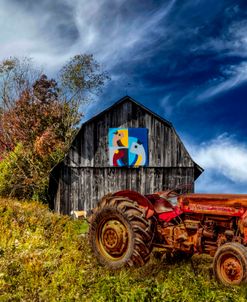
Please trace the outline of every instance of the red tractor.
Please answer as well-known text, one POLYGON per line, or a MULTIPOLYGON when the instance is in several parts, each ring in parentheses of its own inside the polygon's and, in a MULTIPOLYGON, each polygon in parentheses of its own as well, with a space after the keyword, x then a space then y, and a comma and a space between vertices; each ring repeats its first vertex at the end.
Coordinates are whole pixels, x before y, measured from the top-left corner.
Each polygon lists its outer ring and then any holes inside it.
POLYGON ((207 253, 214 257, 213 268, 216 278, 225 285, 237 285, 247 281, 247 195, 213 194, 187 194, 179 195, 172 191, 159 192, 145 196, 135 191, 125 190, 104 196, 95 209, 90 217, 90 226, 89 237, 92 249, 100 263, 112 269, 116 269, 126 266, 143 265, 148 261, 152 248, 157 248, 161 251, 174 253, 180 251, 189 255, 207 253))

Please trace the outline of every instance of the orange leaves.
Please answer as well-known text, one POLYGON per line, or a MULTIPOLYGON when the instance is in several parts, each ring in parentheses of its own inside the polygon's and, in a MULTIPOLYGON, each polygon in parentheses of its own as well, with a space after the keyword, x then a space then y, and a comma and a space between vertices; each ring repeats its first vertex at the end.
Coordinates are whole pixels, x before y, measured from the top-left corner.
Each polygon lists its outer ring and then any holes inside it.
POLYGON ((39 80, 37 80, 33 86, 33 90, 29 91, 24 91, 13 107, 7 111, 3 113, 1 121, 2 121, 2 127, 9 140, 15 145, 20 142, 25 146, 29 148, 34 148, 34 152, 38 150, 38 154, 46 153, 46 155, 53 151, 57 144, 60 145, 65 140, 60 134, 60 128, 64 128, 63 121, 63 103, 59 103, 57 90, 54 88, 56 85, 54 80, 48 80, 46 76, 43 75, 39 80))
POLYGON ((21 198, 28 197, 39 199, 41 195, 45 195, 47 188, 49 173, 52 167, 60 161, 70 143, 82 116, 80 106, 90 99, 89 94, 98 92, 108 78, 107 72, 102 72, 100 66, 91 55, 85 55, 79 54, 70 59, 62 69, 59 75, 60 87, 54 79, 49 79, 32 65, 32 60, 27 58, 22 59, 14 58, 0 62, 0 97, 2 104, 0 102, 0 157, 0 195, 1 193, 1 186, 6 194, 21 198))
MULTIPOLYGON (((73 123, 68 123, 69 117, 78 113, 69 106, 58 99, 58 92, 56 88, 56 84, 54 80, 49 80, 43 75, 40 79, 35 82, 32 89, 25 90, 16 101, 11 108, 2 112, 0 116, 0 139, 3 143, 4 148, 11 145, 11 150, 5 152, 5 157, 2 163, 2 172, 5 176, 2 186, 2 191, 5 195, 9 194, 21 198, 27 197, 29 198, 44 199, 48 181, 49 171, 62 157, 64 148, 69 137, 67 133, 71 133, 71 128, 73 128, 73 123), (18 150, 17 146, 21 146, 20 153, 18 150), (10 162, 11 153, 13 158, 10 162)), ((1 173, 1 164, 0 166, 0 175, 1 173)), ((0 189, 1 187, 1 178, 0 180, 0 189)))
POLYGON ((45 130, 42 135, 37 137, 34 143, 34 149, 37 154, 41 157, 44 157, 50 154, 55 151, 57 147, 61 148, 63 144, 62 143, 57 137, 52 128, 49 128, 45 130))

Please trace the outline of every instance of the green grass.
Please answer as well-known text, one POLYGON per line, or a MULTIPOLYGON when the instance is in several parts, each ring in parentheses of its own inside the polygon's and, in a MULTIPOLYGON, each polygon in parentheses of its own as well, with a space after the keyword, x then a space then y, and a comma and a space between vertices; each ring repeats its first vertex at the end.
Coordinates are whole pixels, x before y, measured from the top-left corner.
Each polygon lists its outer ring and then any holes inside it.
POLYGON ((194 269, 190 262, 170 263, 163 262, 153 259, 144 267, 137 269, 133 268, 112 272, 98 265, 90 251, 85 233, 87 229, 87 223, 79 221, 73 221, 68 217, 51 213, 45 206, 35 202, 19 202, 11 200, 0 200, 0 301, 144 301, 194 301, 240 301, 247 301, 247 289, 240 287, 227 288, 215 282, 210 270, 211 258, 207 257, 193 257, 194 269))

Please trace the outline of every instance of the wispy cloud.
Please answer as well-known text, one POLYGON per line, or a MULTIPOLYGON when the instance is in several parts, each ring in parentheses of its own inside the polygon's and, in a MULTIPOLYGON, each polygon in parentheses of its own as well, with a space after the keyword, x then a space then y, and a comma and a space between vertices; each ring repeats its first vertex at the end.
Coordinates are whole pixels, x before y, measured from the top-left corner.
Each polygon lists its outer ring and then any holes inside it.
POLYGON ((181 97, 177 103, 177 106, 182 106, 187 104, 191 105, 200 104, 206 102, 213 101, 215 97, 218 97, 230 91, 239 87, 247 82, 247 62, 242 62, 237 65, 230 65, 219 67, 219 72, 216 76, 211 78, 200 85, 195 86, 190 89, 186 94, 181 97))
POLYGON ((75 15, 77 27, 80 33, 80 39, 73 46, 72 51, 75 52, 81 49, 92 52, 114 72, 118 72, 115 67, 128 62, 130 66, 132 62, 137 62, 144 59, 146 56, 150 56, 150 50, 146 52, 144 49, 152 46, 160 37, 158 30, 160 24, 169 13, 175 4, 175 0, 172 0, 158 9, 149 11, 145 10, 138 12, 130 9, 125 1, 119 1, 118 6, 112 6, 109 15, 109 1, 92 1, 86 5, 80 1, 78 1, 75 15))
POLYGON ((12 55, 25 55, 32 56, 38 64, 44 65, 46 69, 51 72, 57 71, 66 60, 75 54, 88 52, 93 53, 106 69, 110 70, 113 79, 111 95, 117 93, 114 87, 125 86, 124 82, 129 82, 144 94, 156 90, 162 92, 161 101, 164 97, 164 93, 170 95, 173 100, 173 106, 179 105, 186 106, 192 103, 208 101, 214 97, 245 82, 247 77, 245 57, 247 48, 247 22, 242 15, 243 9, 237 4, 226 6, 220 3, 214 4, 214 10, 209 11, 207 1, 187 1, 181 4, 174 0, 159 2, 148 1, 144 2, 120 0, 116 1, 103 0, 81 1, 56 0, 52 1, 44 0, 40 2, 29 0, 0 0, 1 8, 0 12, 1 38, 0 59, 12 55), (243 59, 234 63, 230 62, 233 55, 243 59), (221 24, 217 23, 217 16, 221 12, 221 24), (185 78, 190 84, 185 83, 185 78))
MULTIPOLYGON (((31 56, 38 65, 44 65, 48 69, 56 68, 63 63, 67 56, 65 52, 67 47, 65 45, 61 45, 61 40, 57 31, 53 32, 55 27, 59 28, 59 23, 48 9, 44 14, 41 6, 40 10, 32 11, 30 2, 30 9, 26 9, 17 2, 13 1, 0 0, 1 7, 0 12, 0 60, 10 56, 31 56), (64 52, 61 51, 62 48, 64 52)), ((21 3, 24 4, 25 0, 21 3)))
POLYGON ((210 141, 197 145, 192 142, 188 143, 189 149, 195 161, 205 169, 204 173, 201 175, 197 183, 197 190, 207 192, 230 192, 232 191, 241 193, 242 192, 247 192, 246 184, 247 186, 247 144, 238 141, 233 137, 225 133, 210 141))
MULTIPOLYGON (((210 66, 208 77, 198 84, 198 81, 195 86, 183 96, 179 100, 178 104, 198 103, 212 101, 215 97, 228 92, 230 90, 234 89, 247 82, 247 21, 244 19, 236 20, 229 18, 229 24, 225 23, 220 33, 215 37, 207 36, 202 43, 193 45, 190 50, 195 54, 195 59, 198 55, 207 58, 207 55, 210 55, 210 61, 206 60, 203 67, 206 68, 205 72, 207 72, 207 64, 213 62, 215 66, 210 66)), ((240 16, 240 7, 236 5, 231 8, 231 11, 226 9, 224 14, 231 16, 238 13, 240 16)))
POLYGON ((169 1, 161 6, 157 9, 150 10, 143 7, 141 12, 135 11, 126 1, 120 0, 113 2, 106 0, 81 1, 77 0, 72 2, 66 0, 58 1, 53 1, 52 5, 50 1, 34 2, 29 0, 25 0, 21 2, 14 0, 0 0, 1 6, 0 16, 1 34, 1 38, 0 59, 10 55, 30 55, 39 63, 44 64, 52 70, 60 68, 63 61, 77 53, 92 52, 109 69, 114 70, 114 66, 125 62, 141 59, 148 54, 140 54, 140 50, 144 47, 150 47, 158 38, 158 30, 159 24, 169 13, 175 4, 175 0, 169 1))
POLYGON ((212 84, 212 81, 209 88, 207 88, 199 94, 197 99, 200 101, 206 100, 222 93, 225 93, 232 89, 233 89, 239 86, 247 81, 247 62, 244 62, 237 66, 228 66, 228 67, 225 71, 226 79, 222 80, 221 78, 217 79, 215 79, 216 84, 212 84))

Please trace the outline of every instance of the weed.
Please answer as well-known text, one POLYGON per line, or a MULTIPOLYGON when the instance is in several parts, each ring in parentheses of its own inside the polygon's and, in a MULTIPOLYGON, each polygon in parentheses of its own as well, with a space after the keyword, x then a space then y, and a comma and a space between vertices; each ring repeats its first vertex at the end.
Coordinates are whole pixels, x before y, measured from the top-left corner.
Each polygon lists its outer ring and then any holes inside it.
POLYGON ((123 269, 119 271, 110 271, 98 265, 96 260, 91 253, 86 236, 88 225, 82 221, 74 221, 68 217, 52 213, 46 206, 36 202, 20 202, 8 199, 1 199, 0 205, 0 301, 95 301, 137 301, 216 302, 224 301, 228 302, 235 301, 243 302, 247 300, 247 290, 243 287, 237 287, 227 288, 215 282, 210 271, 212 258, 194 256, 192 260, 174 261, 152 259, 144 267, 138 268, 123 269))

